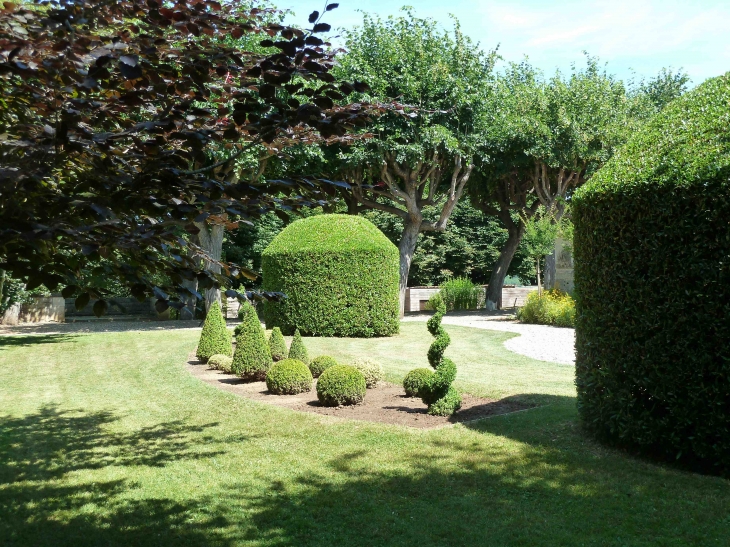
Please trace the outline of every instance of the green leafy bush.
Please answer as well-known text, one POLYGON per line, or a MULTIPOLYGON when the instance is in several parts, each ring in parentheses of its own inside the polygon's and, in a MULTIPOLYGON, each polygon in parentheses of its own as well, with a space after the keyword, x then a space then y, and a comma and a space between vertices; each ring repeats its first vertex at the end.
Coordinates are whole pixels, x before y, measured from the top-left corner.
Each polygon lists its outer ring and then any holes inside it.
POLYGON ((296 359, 301 361, 308 365, 309 365, 310 361, 306 347, 303 342, 301 335, 298 329, 297 329, 294 334, 291 345, 289 351, 289 358, 296 359))
POLYGON ((332 406, 353 405, 362 402, 366 393, 366 380, 362 373, 354 367, 345 365, 335 365, 325 370, 319 378, 317 384, 317 393, 320 403, 325 406, 332 406))
POLYGON ((315 378, 320 376, 324 371, 332 366, 337 365, 336 359, 328 356, 320 356, 311 361, 309 367, 312 374, 315 378))
POLYGON ((210 308, 206 317, 199 341, 196 353, 197 358, 203 362, 207 362, 211 356, 216 354, 231 355, 232 351, 231 335, 227 328, 218 302, 214 302, 210 308))
POLYGON ((606 442, 690 466, 701 471, 730 476, 730 264, 730 138, 730 73, 707 81, 671 103, 641 131, 576 194, 573 201, 576 315, 576 381, 579 413, 587 430, 606 442))
POLYGON ((239 325, 235 352, 233 356, 232 371, 243 378, 251 380, 264 380, 272 363, 272 359, 268 343, 266 339, 265 332, 256 314, 254 307, 246 301, 242 306, 242 323, 239 325))
POLYGON ((271 366, 266 375, 266 382, 268 390, 272 393, 280 395, 285 394, 291 395, 310 391, 312 389, 313 379, 312 375, 308 367, 302 362, 298 360, 289 358, 275 363, 271 366))
POLYGON ((282 333, 279 327, 274 327, 269 339, 269 346, 273 361, 278 361, 286 359, 288 355, 286 343, 282 333))
MULTIPOLYGON (((447 311, 462 310, 473 310, 478 309, 484 306, 485 293, 484 288, 474 283, 469 278, 461 277, 446 282, 442 285, 438 294, 445 305, 447 311)), ((437 309, 437 302, 433 302, 433 310, 437 309)))
POLYGON ((262 255, 263 290, 284 292, 288 297, 277 303, 270 302, 265 305, 264 312, 267 328, 280 327, 285 334, 291 334, 297 329, 308 335, 369 337, 394 335, 399 332, 399 251, 368 219, 350 215, 319 215, 295 221, 274 238, 262 255))
POLYGON ((434 373, 432 370, 425 368, 418 368, 410 371, 403 380, 403 385, 406 395, 410 397, 421 397, 423 386, 427 385, 434 373))
POLYGON ((376 387, 379 381, 382 380, 384 374, 383 369, 381 364, 367 359, 358 359, 351 365, 362 373, 366 380, 366 386, 368 389, 376 387))
POLYGON ((456 367, 454 363, 443 355, 450 342, 450 338, 441 325, 441 321, 446 311, 444 303, 441 302, 436 312, 427 322, 427 327, 430 333, 436 338, 429 348, 428 353, 429 364, 436 370, 421 388, 420 394, 424 403, 428 405, 428 413, 434 415, 447 416, 451 415, 461 407, 461 397, 452 384, 456 377, 456 367))
POLYGON ((232 364, 233 360, 231 356, 221 354, 217 354, 210 357, 208 364, 210 368, 230 373, 232 368, 232 364))
POLYGON ((558 290, 543 291, 542 297, 536 291, 529 294, 525 305, 517 310, 517 317, 521 322, 528 323, 548 325, 552 325, 560 327, 575 327, 575 303, 572 297, 566 293, 558 290))

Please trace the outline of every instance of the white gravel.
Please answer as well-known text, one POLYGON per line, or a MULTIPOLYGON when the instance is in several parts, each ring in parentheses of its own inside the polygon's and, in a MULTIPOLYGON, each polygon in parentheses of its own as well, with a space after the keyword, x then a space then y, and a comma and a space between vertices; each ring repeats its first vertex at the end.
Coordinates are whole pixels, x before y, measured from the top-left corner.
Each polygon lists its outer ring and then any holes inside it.
MULTIPOLYGON (((505 312, 495 312, 478 311, 470 312, 447 313, 442 322, 447 324, 492 330, 517 333, 521 335, 505 341, 504 346, 509 350, 535 359, 573 365, 575 361, 575 330, 571 328, 563 328, 541 325, 523 324, 514 320, 512 315, 505 312)), ((419 314, 405 317, 403 321, 425 321, 431 316, 427 314, 419 314)))

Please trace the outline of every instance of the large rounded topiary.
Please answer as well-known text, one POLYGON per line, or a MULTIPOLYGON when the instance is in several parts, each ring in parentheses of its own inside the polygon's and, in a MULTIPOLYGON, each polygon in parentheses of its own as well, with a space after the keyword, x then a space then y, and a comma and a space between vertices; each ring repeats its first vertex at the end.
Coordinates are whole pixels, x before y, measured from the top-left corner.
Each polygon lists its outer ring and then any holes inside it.
POLYGON ((338 364, 334 358, 327 356, 320 356, 310 361, 309 368, 314 378, 318 377, 327 369, 338 364))
POLYGON ((207 362, 211 356, 218 354, 228 355, 232 354, 231 334, 226 327, 226 323, 221 311, 220 304, 216 301, 211 306, 207 314, 201 334, 196 352, 197 358, 203 362, 207 362))
POLYGON ((730 73, 706 82, 670 104, 606 164, 574 198, 574 241, 576 312, 576 379, 579 412, 586 428, 602 440, 712 472, 730 476, 730 264, 730 73))
POLYGON ((263 290, 284 292, 287 297, 280 302, 266 303, 264 312, 267 328, 280 327, 285 334, 292 334, 297 327, 304 335, 370 337, 396 334, 399 330, 399 250, 366 218, 348 215, 318 215, 296 221, 282 231, 265 250, 262 256, 263 290))
POLYGON ((418 368, 410 371, 403 380, 403 386, 406 395, 410 397, 421 397, 423 387, 427 385, 434 373, 432 370, 425 368, 418 368))
POLYGON ((232 371, 243 378, 251 380, 264 380, 272 363, 272 359, 268 343, 266 339, 265 332, 256 314, 254 307, 246 301, 242 306, 241 318, 243 322, 237 327, 236 348, 233 356, 232 371))
POLYGON ((360 403, 364 399, 366 392, 366 383, 365 378, 360 371, 351 366, 343 365, 335 365, 325 370, 318 379, 317 388, 317 393, 320 403, 325 406, 333 406, 352 405, 360 403))
POLYGON ((274 363, 266 374, 266 382, 268 390, 272 393, 281 395, 284 394, 296 394, 310 391, 313 383, 313 377, 308 367, 302 362, 295 359, 284 359, 284 360, 274 363))
POLYGON ((288 352, 285 340, 279 327, 274 327, 269 338, 269 346, 273 360, 278 361, 286 359, 288 355, 288 352))

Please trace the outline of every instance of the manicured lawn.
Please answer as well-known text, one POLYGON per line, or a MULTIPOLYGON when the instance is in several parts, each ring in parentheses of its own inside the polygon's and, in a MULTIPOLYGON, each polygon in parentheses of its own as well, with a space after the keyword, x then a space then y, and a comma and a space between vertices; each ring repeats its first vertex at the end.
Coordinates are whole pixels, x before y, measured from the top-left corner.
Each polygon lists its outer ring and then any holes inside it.
MULTIPOLYGON (((601 448, 583 437, 576 422, 571 367, 534 361, 506 352, 500 342, 508 335, 447 326, 454 342, 447 353, 459 366, 459 386, 478 394, 529 397, 547 406, 470 425, 423 432, 379 424, 343 421, 252 403, 199 382, 187 374, 181 365, 196 343, 196 332, 184 331, 0 338, 0 546, 163 545, 369 546, 548 545, 727 545, 730 534, 730 481, 684 473, 601 448)), ((391 380, 400 378, 408 369, 424 365, 429 338, 423 324, 407 324, 396 339, 363 341, 306 340, 312 356, 325 350, 342 359, 364 354, 384 362, 391 380)))

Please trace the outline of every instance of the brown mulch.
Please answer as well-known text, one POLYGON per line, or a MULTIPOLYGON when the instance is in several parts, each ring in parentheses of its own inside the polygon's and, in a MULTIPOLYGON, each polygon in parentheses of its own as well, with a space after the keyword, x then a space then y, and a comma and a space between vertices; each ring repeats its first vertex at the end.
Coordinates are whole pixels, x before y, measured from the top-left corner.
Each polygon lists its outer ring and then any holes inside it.
POLYGON ((312 391, 296 395, 275 395, 268 392, 265 382, 247 382, 233 375, 209 368, 207 364, 201 363, 193 355, 187 364, 188 371, 197 378, 218 388, 246 398, 294 410, 357 420, 386 423, 422 429, 430 429, 442 427, 455 423, 466 422, 528 409, 534 406, 511 400, 497 400, 477 397, 467 394, 462 394, 462 408, 452 417, 431 416, 426 413, 426 406, 420 399, 405 396, 402 386, 380 382, 376 388, 368 389, 364 401, 358 405, 338 407, 325 407, 320 405, 316 393, 316 379, 312 391))

